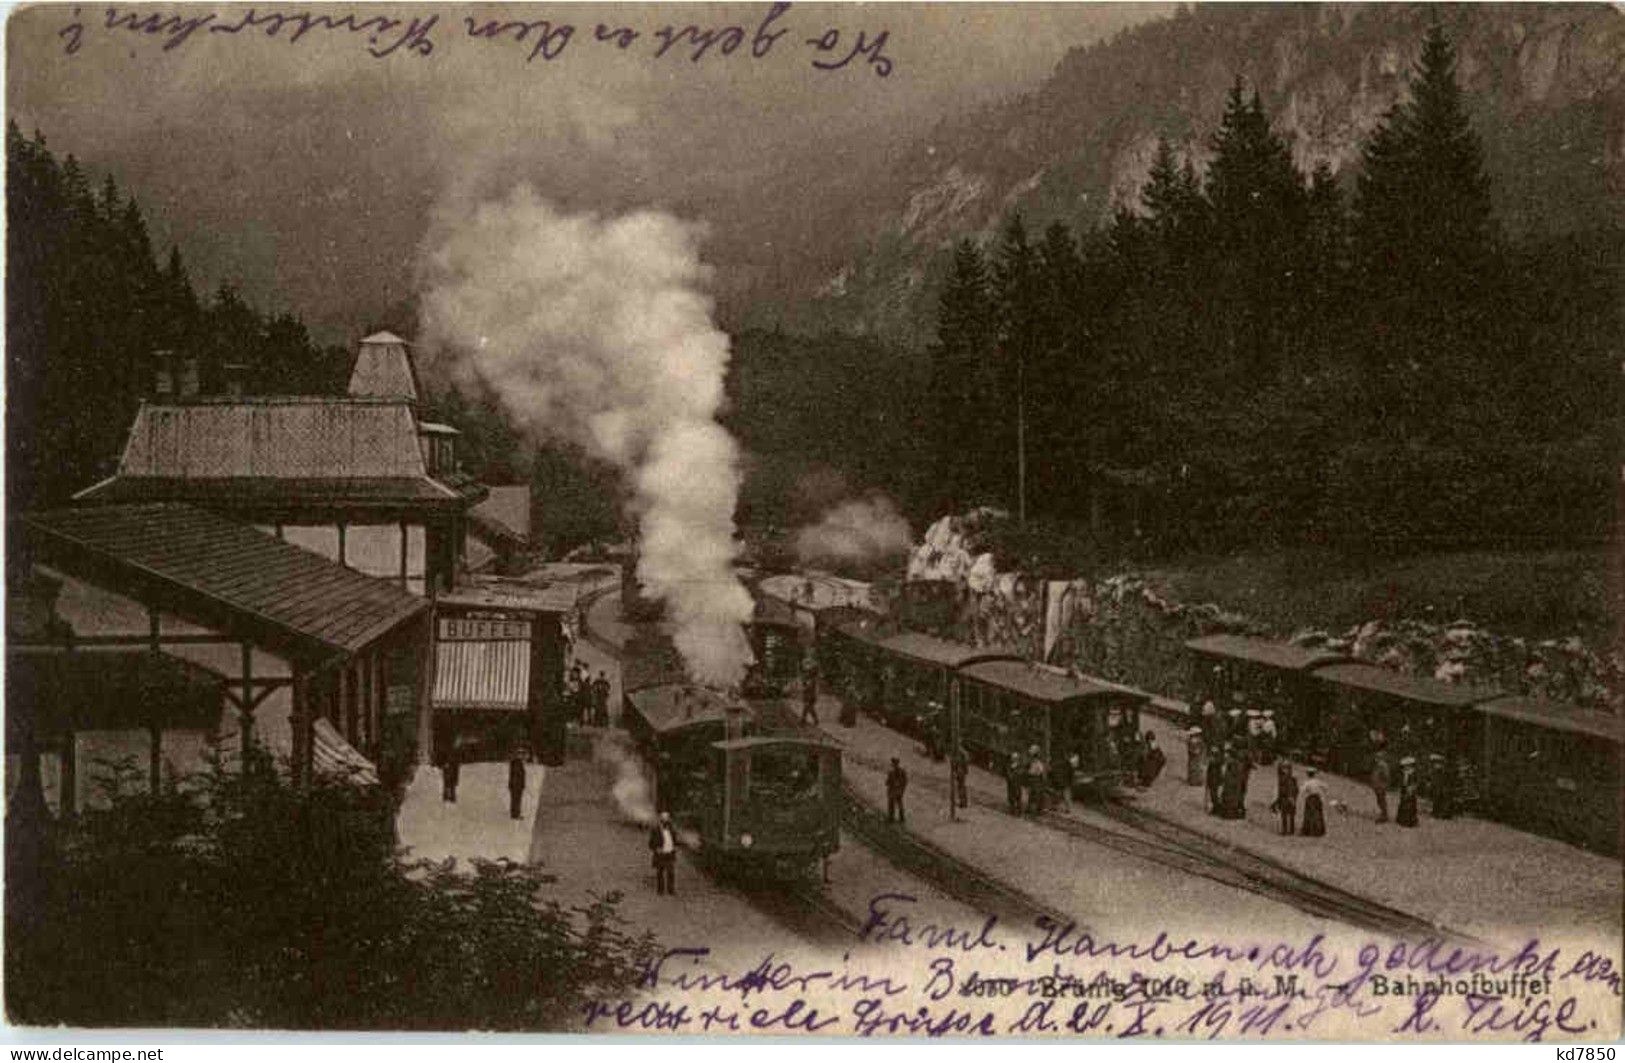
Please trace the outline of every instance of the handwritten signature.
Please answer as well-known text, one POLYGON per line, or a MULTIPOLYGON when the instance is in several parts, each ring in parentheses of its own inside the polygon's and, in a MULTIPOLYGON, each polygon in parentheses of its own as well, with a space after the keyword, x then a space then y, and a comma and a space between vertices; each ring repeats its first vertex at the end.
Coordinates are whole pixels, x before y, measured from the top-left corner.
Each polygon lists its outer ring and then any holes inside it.
POLYGON ((917 898, 897 891, 874 894, 854 947, 870 951, 807 967, 776 950, 737 970, 717 970, 708 947, 671 948, 646 967, 635 998, 589 1003, 583 1015, 587 1028, 676 1032, 793 1032, 853 1036, 978 1037, 1052 1035, 1121 1039, 1298 1038, 1346 1034, 1351 1022, 1381 1038, 1494 1036, 1533 1042, 1593 1034, 1599 1027, 1587 1007, 1618 1007, 1620 972, 1608 957, 1587 951, 1572 960, 1533 937, 1512 951, 1443 941, 1368 940, 1349 956, 1334 950, 1322 934, 1298 942, 1201 940, 1161 932, 1146 938, 1117 940, 1041 916, 1024 932, 989 915, 969 926, 923 921, 916 913, 917 898), (875 956, 886 959, 884 976, 873 973, 875 956))

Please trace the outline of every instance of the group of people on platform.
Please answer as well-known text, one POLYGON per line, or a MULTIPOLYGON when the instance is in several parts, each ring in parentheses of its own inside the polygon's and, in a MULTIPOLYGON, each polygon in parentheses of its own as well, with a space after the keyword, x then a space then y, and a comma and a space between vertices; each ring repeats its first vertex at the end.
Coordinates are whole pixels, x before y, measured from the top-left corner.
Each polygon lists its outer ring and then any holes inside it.
POLYGON ((609 726, 609 704, 611 688, 606 672, 600 669, 596 677, 591 677, 588 670, 577 660, 571 666, 567 676, 565 693, 567 717, 580 725, 603 727, 609 726))
MULTIPOLYGON (((1254 720, 1268 721, 1271 713, 1245 712, 1238 707, 1220 715, 1211 699, 1202 704, 1199 723, 1189 728, 1187 735, 1187 784, 1205 786, 1207 812, 1220 818, 1245 819, 1249 778, 1255 767, 1277 762, 1278 756, 1273 730, 1254 726, 1254 720)), ((1281 834, 1320 837, 1326 833, 1326 791, 1315 767, 1306 766, 1301 784, 1291 761, 1279 757, 1276 796, 1270 807, 1279 817, 1281 834)), ((1417 827, 1421 783, 1416 756, 1406 755, 1399 757, 1398 800, 1394 822, 1403 827, 1417 827)), ((1379 824, 1389 822, 1388 794, 1395 782, 1392 765, 1383 736, 1375 731, 1371 739, 1375 750, 1369 782, 1375 800, 1379 824)), ((1435 815, 1445 819, 1454 813, 1448 785, 1435 798, 1435 815)))
MULTIPOLYGON (((526 761, 529 755, 525 748, 519 747, 512 752, 508 765, 508 782, 510 819, 521 819, 523 797, 527 784, 526 761)), ((442 798, 444 803, 456 803, 461 774, 463 754, 455 742, 450 742, 439 760, 442 777, 442 798)))
MULTIPOLYGON (((1053 794, 1070 803, 1076 782, 1086 774, 1082 755, 1077 749, 1056 759, 1053 766, 1045 759, 1039 746, 1033 744, 1024 755, 1016 750, 1010 754, 1005 765, 1008 809, 1013 814, 1041 814, 1050 803, 1053 794)), ((1157 744, 1154 733, 1146 731, 1142 737, 1132 732, 1124 738, 1111 740, 1115 763, 1126 771, 1128 785, 1148 788, 1157 780, 1166 764, 1166 756, 1157 744)), ((964 776, 968 769, 968 759, 961 748, 951 759, 957 794, 962 792, 964 776)))

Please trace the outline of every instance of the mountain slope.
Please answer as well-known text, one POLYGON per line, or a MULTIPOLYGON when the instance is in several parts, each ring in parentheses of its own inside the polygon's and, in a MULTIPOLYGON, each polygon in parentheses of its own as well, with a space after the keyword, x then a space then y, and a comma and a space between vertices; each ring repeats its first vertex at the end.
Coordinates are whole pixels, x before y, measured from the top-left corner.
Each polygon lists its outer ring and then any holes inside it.
POLYGON ((1009 209, 1022 208, 1035 232, 1055 218, 1090 228, 1135 199, 1160 134, 1201 162, 1232 80, 1238 75, 1257 88, 1278 130, 1290 136, 1300 166, 1326 161, 1345 178, 1357 167, 1361 142, 1403 91, 1424 29, 1436 18, 1458 46, 1460 80, 1484 146, 1498 217, 1510 235, 1541 237, 1625 224, 1625 14, 1605 6, 1509 5, 1217 5, 1193 8, 1067 55, 1047 82, 1025 97, 945 121, 892 154, 886 168, 848 186, 858 194, 839 211, 849 250, 810 247, 798 290, 788 291, 791 327, 877 333, 913 347, 928 342, 934 328, 934 299, 948 245, 959 236, 991 233, 1009 209))

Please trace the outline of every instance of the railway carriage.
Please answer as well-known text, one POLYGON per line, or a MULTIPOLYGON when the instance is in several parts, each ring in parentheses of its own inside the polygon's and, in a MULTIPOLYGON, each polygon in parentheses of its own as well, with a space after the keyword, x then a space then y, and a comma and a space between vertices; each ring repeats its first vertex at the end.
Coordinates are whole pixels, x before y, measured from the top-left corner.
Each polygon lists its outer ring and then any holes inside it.
POLYGON ((836 692, 846 705, 880 716, 883 696, 881 643, 884 637, 876 621, 868 616, 845 617, 837 615, 826 618, 821 615, 818 619, 815 651, 827 685, 836 692))
POLYGON ((781 696, 799 677, 803 659, 802 629, 790 606, 772 597, 759 594, 755 598, 755 611, 748 633, 755 662, 747 682, 747 693, 752 696, 781 696))
POLYGON ((1116 784, 1137 766, 1125 763, 1118 750, 1129 748, 1131 738, 1137 743, 1141 711, 1149 695, 1093 678, 1075 676, 1023 661, 993 658, 961 667, 959 702, 962 740, 970 754, 1001 768, 1013 752, 1024 757, 1036 745, 1047 763, 1054 765, 1076 753, 1080 762, 1072 783, 1075 795, 1116 784))
POLYGON ((947 737, 945 733, 947 708, 960 697, 960 669, 979 662, 999 660, 1021 662, 1022 658, 1008 649, 970 646, 951 642, 918 632, 902 632, 878 641, 881 670, 881 717, 891 726, 922 738, 938 750, 946 750, 947 737))
POLYGON ((1456 787, 1463 767, 1474 763, 1476 722, 1472 707, 1499 694, 1495 689, 1405 675, 1390 669, 1362 663, 1349 662, 1321 666, 1312 673, 1315 682, 1331 695, 1315 746, 1327 750, 1327 766, 1332 771, 1360 778, 1369 774, 1374 764, 1375 735, 1381 734, 1392 757, 1416 756, 1425 787, 1433 791, 1443 778, 1456 787), (1442 758, 1442 776, 1430 772, 1429 759, 1434 753, 1442 758))
POLYGON ((1189 640, 1185 645, 1191 656, 1190 707, 1198 713, 1203 702, 1211 699, 1220 713, 1234 707, 1238 695, 1244 707, 1275 712, 1278 749, 1299 750, 1316 764, 1328 764, 1330 750, 1323 745, 1323 723, 1334 696, 1330 688, 1313 680, 1314 669, 1347 661, 1347 654, 1248 636, 1221 634, 1189 640))
POLYGON ((1494 784, 1485 788, 1481 805, 1486 813, 1501 821, 1615 856, 1620 852, 1621 753, 1625 727, 1616 715, 1525 696, 1492 698, 1476 706, 1482 777, 1494 784))

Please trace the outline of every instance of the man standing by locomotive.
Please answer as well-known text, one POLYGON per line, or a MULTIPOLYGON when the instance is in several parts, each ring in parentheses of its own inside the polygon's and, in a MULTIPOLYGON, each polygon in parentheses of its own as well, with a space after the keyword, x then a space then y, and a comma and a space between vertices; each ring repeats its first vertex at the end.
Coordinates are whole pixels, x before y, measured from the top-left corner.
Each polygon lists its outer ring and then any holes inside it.
POLYGON ((674 882, 677 841, 669 812, 662 812, 656 825, 651 829, 648 842, 656 875, 657 895, 675 894, 674 882))

